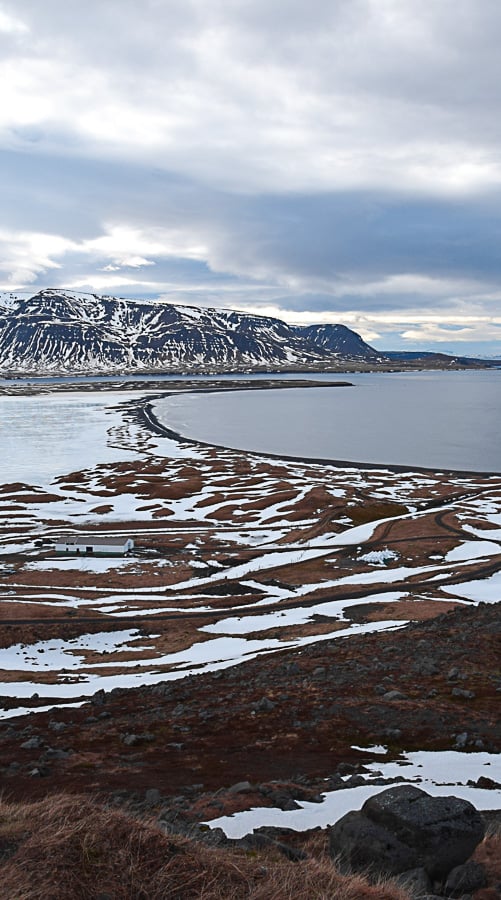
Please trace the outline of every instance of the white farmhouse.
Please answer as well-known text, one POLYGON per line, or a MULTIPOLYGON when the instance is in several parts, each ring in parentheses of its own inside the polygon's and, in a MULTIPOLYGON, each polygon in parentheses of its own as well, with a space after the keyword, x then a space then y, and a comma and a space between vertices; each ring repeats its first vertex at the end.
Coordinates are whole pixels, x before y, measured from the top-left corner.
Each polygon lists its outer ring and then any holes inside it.
POLYGON ((62 538, 57 541, 55 547, 55 551, 62 554, 81 555, 122 556, 134 548, 134 541, 130 538, 118 536, 112 537, 106 537, 97 535, 93 537, 87 536, 62 538))

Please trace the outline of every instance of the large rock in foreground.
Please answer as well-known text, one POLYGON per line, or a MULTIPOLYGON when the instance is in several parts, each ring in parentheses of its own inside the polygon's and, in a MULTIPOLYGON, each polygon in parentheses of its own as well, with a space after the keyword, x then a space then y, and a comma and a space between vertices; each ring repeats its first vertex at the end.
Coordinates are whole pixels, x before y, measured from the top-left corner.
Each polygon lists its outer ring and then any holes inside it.
POLYGON ((377 873, 394 875, 418 868, 424 868, 432 879, 443 879, 454 868, 467 860, 484 836, 484 826, 480 815, 470 802, 453 797, 432 797, 420 789, 409 785, 402 785, 385 790, 366 801, 360 812, 350 812, 330 828, 330 854, 355 871, 369 869, 377 873))

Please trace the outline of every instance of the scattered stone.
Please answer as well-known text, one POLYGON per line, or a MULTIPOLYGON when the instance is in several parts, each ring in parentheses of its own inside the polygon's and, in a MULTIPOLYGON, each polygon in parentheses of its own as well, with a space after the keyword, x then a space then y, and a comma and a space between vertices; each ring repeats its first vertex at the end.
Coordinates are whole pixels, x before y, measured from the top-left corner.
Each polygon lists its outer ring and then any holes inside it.
POLYGON ((354 787, 362 786, 366 784, 366 779, 360 774, 355 774, 350 776, 344 784, 345 786, 354 787))
POLYGON ((341 777, 349 774, 353 774, 356 770, 356 765, 346 762, 341 762, 338 766, 337 771, 341 777))
POLYGON ((139 734, 127 733, 121 736, 120 741, 126 746, 133 746, 137 744, 151 742, 155 740, 155 735, 147 733, 139 734))
POLYGON ((60 722, 52 720, 49 723, 49 728, 56 733, 60 733, 66 730, 68 726, 65 722, 60 722))
POLYGON ((451 694, 455 697, 465 699, 474 699, 476 695, 473 691, 468 690, 455 687, 452 690, 451 694))
POLYGON ((61 760, 66 759, 72 755, 73 751, 70 749, 66 750, 57 748, 52 748, 48 747, 43 753, 40 759, 43 762, 51 760, 61 760))
POLYGON ((433 660, 424 658, 426 659, 419 659, 412 665, 411 670, 414 674, 419 675, 429 676, 433 675, 438 674, 440 670, 439 667, 433 660))
POLYGON ((449 872, 445 885, 444 892, 446 896, 456 897, 460 897, 465 894, 469 894, 487 885, 487 879, 484 867, 480 864, 473 861, 470 861, 462 865, 456 867, 449 872))
POLYGON ((275 708, 276 704, 274 703, 266 697, 262 697, 254 706, 254 709, 261 712, 266 711, 271 711, 275 708))
POLYGON ((93 705, 99 706, 103 705, 106 701, 106 696, 104 690, 100 689, 91 697, 89 702, 93 705))
POLYGON ((425 869, 421 867, 401 873, 397 879, 400 884, 411 893, 413 897, 421 897, 424 895, 429 895, 433 888, 432 882, 425 869))
POLYGON ((43 742, 40 737, 36 736, 29 739, 20 745, 21 749, 30 750, 36 750, 41 748, 43 742))
POLYGON ((228 788, 228 794, 234 794, 247 793, 253 790, 252 786, 249 781, 243 781, 235 784, 228 788))
POLYGON ((501 789, 501 784, 498 782, 488 777, 484 776, 480 776, 476 782, 471 780, 466 783, 470 786, 488 790, 494 790, 501 789))
POLYGON ((254 832, 248 834, 241 839, 237 843, 247 849, 256 849, 271 848, 277 850, 289 860, 295 862, 304 860, 308 858, 308 854, 304 851, 290 846, 278 841, 276 841, 267 835, 260 832, 254 832))

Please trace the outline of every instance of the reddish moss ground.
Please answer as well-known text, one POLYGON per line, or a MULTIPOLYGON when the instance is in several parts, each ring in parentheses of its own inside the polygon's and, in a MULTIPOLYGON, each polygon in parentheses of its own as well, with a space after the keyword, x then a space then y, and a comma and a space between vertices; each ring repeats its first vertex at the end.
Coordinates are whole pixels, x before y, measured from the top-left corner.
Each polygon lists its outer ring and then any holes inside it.
POLYGON ((177 795, 197 783, 210 793, 244 779, 257 783, 275 778, 288 780, 301 773, 314 780, 329 776, 341 761, 359 762, 373 757, 353 750, 352 745, 388 744, 393 751, 452 748, 456 733, 467 732, 472 749, 479 740, 487 751, 500 752, 501 736, 498 716, 500 640, 498 612, 493 604, 473 609, 464 607, 400 631, 327 641, 296 652, 284 651, 221 672, 191 677, 155 687, 100 694, 80 709, 67 709, 3 723, 0 750, 4 795, 25 799, 62 790, 96 792, 158 788, 167 796, 177 795), (34 779, 28 773, 37 766, 45 746, 73 751, 66 759, 47 762, 48 776, 34 779), (42 750, 19 750, 25 734, 40 736, 42 750), (472 699, 454 698, 452 690, 459 685, 475 693, 472 699), (399 689, 406 699, 388 700, 380 691, 381 684, 385 690, 399 689), (140 737, 130 747, 123 743, 124 735, 132 733, 140 737), (14 759, 22 766, 13 775, 7 767, 14 759), (447 678, 452 668, 460 669, 459 681, 447 678), (62 732, 53 730, 56 722, 66 723, 62 732), (258 707, 263 698, 271 703, 270 709, 258 707))

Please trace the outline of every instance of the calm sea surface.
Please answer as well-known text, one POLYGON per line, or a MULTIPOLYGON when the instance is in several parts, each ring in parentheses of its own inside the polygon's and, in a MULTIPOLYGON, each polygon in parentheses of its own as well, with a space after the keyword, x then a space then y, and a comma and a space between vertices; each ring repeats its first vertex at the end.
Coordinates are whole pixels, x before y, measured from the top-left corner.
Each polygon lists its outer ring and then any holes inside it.
MULTIPOLYGON (((354 387, 274 390, 178 395, 155 403, 156 414, 165 425, 187 437, 234 448, 301 457, 462 470, 501 472, 501 370, 465 372, 386 373, 339 376, 353 383, 354 387)), ((324 380, 337 380, 330 373, 324 380)))

